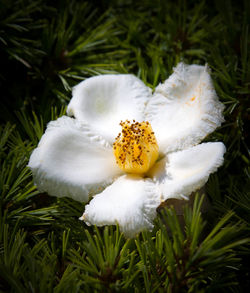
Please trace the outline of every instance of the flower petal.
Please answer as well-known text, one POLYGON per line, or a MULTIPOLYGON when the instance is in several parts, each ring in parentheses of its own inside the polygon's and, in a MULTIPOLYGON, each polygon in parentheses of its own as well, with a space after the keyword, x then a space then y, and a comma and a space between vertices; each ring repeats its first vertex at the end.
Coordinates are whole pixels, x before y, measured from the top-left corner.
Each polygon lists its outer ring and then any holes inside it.
POLYGON ((134 76, 127 74, 119 75, 102 75, 89 78, 77 85, 73 90, 73 97, 68 106, 67 113, 72 116, 91 125, 97 132, 112 143, 120 130, 119 124, 121 120, 134 119, 141 122, 144 118, 145 105, 151 96, 151 89, 145 86, 144 83, 134 76))
POLYGON ((99 226, 119 224, 121 229, 127 237, 132 237, 137 233, 144 229, 149 229, 153 228, 152 222, 156 215, 156 209, 160 203, 160 196, 159 191, 155 185, 151 180, 142 178, 136 175, 124 175, 116 180, 113 184, 108 187, 101 193, 95 196, 86 207, 82 219, 88 224, 94 224, 99 226))
POLYGON ((167 162, 165 166, 165 176, 164 176, 160 165, 155 167, 155 171, 151 175, 154 181, 159 183, 162 194, 163 200, 170 198, 184 199, 192 193, 203 186, 207 181, 210 174, 216 171, 218 167, 222 165, 223 161, 223 156, 225 152, 225 147, 223 143, 219 142, 213 143, 204 143, 182 151, 172 153, 167 156, 167 162))
POLYGON ((30 158, 29 165, 32 171, 35 183, 40 191, 48 192, 51 195, 59 197, 67 196, 79 201, 87 201, 89 192, 97 192, 97 189, 106 185, 112 183, 114 177, 121 173, 115 162, 112 148, 108 143, 91 133, 87 126, 69 117, 63 116, 57 120, 49 123, 47 129, 38 146, 33 152, 30 158))
POLYGON ((223 121, 222 112, 224 108, 223 104, 219 102, 209 74, 209 70, 207 66, 191 65, 186 65, 181 63, 174 69, 174 73, 164 83, 159 85, 156 89, 152 99, 149 102, 146 109, 146 118, 150 121, 156 136, 161 151, 169 152, 186 148, 197 144, 207 135, 215 130, 223 121))

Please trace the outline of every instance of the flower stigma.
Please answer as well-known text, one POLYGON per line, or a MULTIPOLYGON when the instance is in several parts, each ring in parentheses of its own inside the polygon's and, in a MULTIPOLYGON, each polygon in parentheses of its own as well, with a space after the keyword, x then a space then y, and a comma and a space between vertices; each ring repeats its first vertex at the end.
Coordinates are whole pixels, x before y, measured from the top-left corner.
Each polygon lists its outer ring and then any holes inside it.
POLYGON ((125 122, 121 121, 120 124, 122 128, 122 132, 118 134, 113 145, 113 149, 117 164, 122 170, 128 173, 139 174, 146 173, 153 165, 157 159, 159 153, 159 149, 154 133, 150 124, 148 121, 139 122, 126 120, 125 122))

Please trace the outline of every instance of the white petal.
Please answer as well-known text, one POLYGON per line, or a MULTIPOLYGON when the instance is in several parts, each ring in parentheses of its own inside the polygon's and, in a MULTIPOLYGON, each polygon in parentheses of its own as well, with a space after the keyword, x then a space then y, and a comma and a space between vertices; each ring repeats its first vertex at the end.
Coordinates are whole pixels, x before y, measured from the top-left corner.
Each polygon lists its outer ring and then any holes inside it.
POLYGON ((144 83, 134 76, 128 74, 120 75, 102 75, 89 78, 77 85, 73 90, 73 97, 68 107, 67 112, 70 116, 74 115, 78 119, 87 123, 93 127, 97 132, 108 140, 108 141, 113 142, 115 138, 120 131, 121 130, 119 124, 121 120, 132 119, 139 121, 144 120, 144 115, 145 105, 151 96, 151 90, 143 84, 144 83))
POLYGON ((159 182, 160 188, 162 192, 162 196, 164 200, 171 198, 184 199, 192 193, 203 186, 207 182, 209 175, 217 170, 217 168, 223 164, 223 156, 225 152, 225 147, 223 143, 219 142, 213 143, 204 143, 182 151, 172 153, 167 156, 166 172, 165 178, 162 177, 162 173, 156 171, 152 176, 155 181, 159 182))
POLYGON ((89 131, 88 127, 72 118, 64 116, 57 120, 49 123, 47 129, 38 146, 33 152, 28 165, 32 171, 35 183, 40 191, 44 191, 51 195, 59 197, 67 196, 79 201, 87 201, 89 192, 97 192, 97 188, 100 188, 112 183, 114 177, 121 173, 116 164, 111 146, 103 140, 89 131))
POLYGON ((151 123, 161 150, 168 152, 186 148, 197 144, 207 135, 215 130, 223 121, 222 112, 224 108, 223 104, 219 102, 213 86, 212 80, 209 74, 209 70, 207 66, 191 65, 186 65, 181 63, 174 69, 174 73, 162 84, 157 87, 153 96, 146 109, 146 117, 151 123))
POLYGON ((152 222, 156 215, 156 209, 160 203, 160 195, 157 187, 150 179, 144 179, 139 176, 133 175, 124 175, 116 180, 113 184, 108 187, 101 193, 95 196, 86 207, 82 218, 88 224, 94 224, 99 226, 119 224, 121 229, 127 237, 132 237, 137 233, 144 229, 151 229, 153 226, 152 222))

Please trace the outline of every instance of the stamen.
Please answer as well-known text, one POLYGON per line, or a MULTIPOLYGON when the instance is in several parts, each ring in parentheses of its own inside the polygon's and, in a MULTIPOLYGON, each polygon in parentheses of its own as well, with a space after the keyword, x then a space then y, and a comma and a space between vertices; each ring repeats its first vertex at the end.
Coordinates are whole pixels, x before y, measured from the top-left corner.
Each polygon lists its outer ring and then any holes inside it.
POLYGON ((122 127, 122 131, 118 135, 113 145, 113 149, 117 164, 124 171, 128 173, 138 173, 142 174, 147 172, 154 164, 158 157, 158 150, 159 150, 155 136, 151 126, 148 121, 144 121, 139 123, 134 120, 131 122, 128 120, 124 121, 121 121, 120 124, 122 127))

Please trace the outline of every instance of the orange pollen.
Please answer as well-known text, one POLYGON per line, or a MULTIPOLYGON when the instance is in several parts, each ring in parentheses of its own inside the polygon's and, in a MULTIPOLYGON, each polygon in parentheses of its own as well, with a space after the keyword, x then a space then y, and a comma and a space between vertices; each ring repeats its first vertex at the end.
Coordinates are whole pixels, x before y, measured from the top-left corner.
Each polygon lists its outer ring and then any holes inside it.
POLYGON ((158 157, 159 150, 157 142, 154 133, 150 124, 148 121, 138 122, 126 120, 120 122, 122 129, 121 133, 119 133, 115 140, 113 144, 113 149, 117 164, 124 171, 128 173, 141 174, 146 173, 154 164, 158 157))

